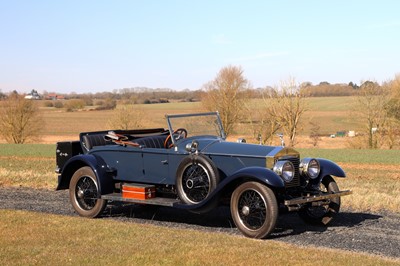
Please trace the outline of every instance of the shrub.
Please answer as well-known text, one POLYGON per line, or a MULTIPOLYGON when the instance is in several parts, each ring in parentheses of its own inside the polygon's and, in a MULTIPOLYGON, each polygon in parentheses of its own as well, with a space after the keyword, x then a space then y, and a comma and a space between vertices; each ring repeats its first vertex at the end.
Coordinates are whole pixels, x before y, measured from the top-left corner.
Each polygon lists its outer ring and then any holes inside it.
POLYGON ((54 107, 53 103, 49 101, 45 101, 47 102, 44 102, 43 106, 44 104, 44 107, 54 107))
POLYGON ((85 101, 80 99, 72 99, 65 103, 64 106, 67 110, 68 111, 74 111, 82 109, 85 107, 85 101))
POLYGON ((55 101, 54 103, 54 107, 57 108, 63 108, 64 106, 63 102, 59 101, 55 101))

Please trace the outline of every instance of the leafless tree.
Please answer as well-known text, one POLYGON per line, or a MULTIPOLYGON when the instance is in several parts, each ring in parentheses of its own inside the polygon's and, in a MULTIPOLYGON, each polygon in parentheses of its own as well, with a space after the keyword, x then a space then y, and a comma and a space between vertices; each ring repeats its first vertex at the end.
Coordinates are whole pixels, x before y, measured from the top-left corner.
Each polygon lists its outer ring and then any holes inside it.
POLYGON ((364 129, 367 139, 368 148, 374 149, 379 148, 382 144, 382 139, 379 138, 384 135, 379 133, 384 131, 388 121, 388 115, 387 108, 390 98, 390 94, 385 86, 379 86, 379 84, 375 82, 367 81, 362 84, 360 88, 358 96, 356 98, 356 115, 363 121, 364 125, 364 129))
POLYGON ((312 143, 313 147, 317 147, 320 140, 321 140, 320 133, 320 124, 318 122, 314 121, 310 121, 311 131, 309 136, 311 140, 311 145, 312 143))
POLYGON ((383 85, 390 91, 391 98, 389 102, 388 108, 387 108, 389 116, 390 116, 400 121, 400 74, 397 74, 394 79, 387 82, 383 85))
POLYGON ((267 107, 272 117, 283 131, 284 131, 285 135, 289 137, 289 146, 293 147, 296 143, 296 137, 300 129, 300 124, 302 117, 307 110, 307 105, 305 99, 305 95, 301 92, 300 87, 292 77, 287 80, 281 82, 279 86, 275 88, 266 95, 265 96, 268 100, 269 105, 267 107))
POLYGON ((202 97, 202 103, 205 108, 210 111, 219 111, 226 135, 228 135, 232 133, 234 126, 242 117, 246 96, 246 92, 250 85, 247 79, 243 75, 243 71, 241 67, 233 66, 228 66, 221 69, 213 81, 209 82, 203 86, 205 92, 202 97))
POLYGON ((43 120, 40 114, 36 101, 24 99, 24 97, 15 93, 13 93, 5 100, 1 102, 0 111, 0 133, 8 143, 22 144, 28 141, 38 139, 38 138, 43 127, 43 120))
POLYGON ((254 108, 251 104, 246 104, 246 113, 248 114, 248 118, 249 124, 253 132, 253 136, 256 140, 262 144, 267 144, 272 145, 274 137, 280 129, 281 127, 279 123, 275 118, 272 113, 270 109, 272 101, 265 98, 263 98, 263 102, 262 107, 258 108, 254 108))
POLYGON ((137 129, 143 126, 144 119, 145 115, 145 113, 142 109, 138 108, 135 108, 134 105, 124 105, 114 110, 114 114, 111 120, 109 120, 108 125, 111 129, 120 129, 124 130, 133 129, 137 129))

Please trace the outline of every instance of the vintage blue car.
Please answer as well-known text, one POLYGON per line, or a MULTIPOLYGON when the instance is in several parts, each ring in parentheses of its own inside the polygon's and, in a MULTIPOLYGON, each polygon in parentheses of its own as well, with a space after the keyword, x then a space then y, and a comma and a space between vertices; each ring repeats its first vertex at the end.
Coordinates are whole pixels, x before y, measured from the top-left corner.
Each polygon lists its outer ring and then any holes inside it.
POLYGON ((282 146, 267 146, 245 143, 245 141, 227 142, 218 112, 176 115, 166 115, 168 128, 160 128, 137 130, 117 130, 80 133, 80 141, 57 142, 57 157, 58 189, 69 189, 70 200, 73 207, 78 214, 85 217, 97 217, 101 215, 109 200, 174 207, 202 213, 224 204, 230 206, 232 218, 237 227, 244 235, 254 238, 265 238, 273 232, 280 210, 297 211, 304 220, 311 223, 328 224, 339 211, 341 196, 348 195, 352 191, 340 191, 332 176, 345 177, 344 171, 337 165, 329 160, 317 158, 301 158, 296 150, 282 146))

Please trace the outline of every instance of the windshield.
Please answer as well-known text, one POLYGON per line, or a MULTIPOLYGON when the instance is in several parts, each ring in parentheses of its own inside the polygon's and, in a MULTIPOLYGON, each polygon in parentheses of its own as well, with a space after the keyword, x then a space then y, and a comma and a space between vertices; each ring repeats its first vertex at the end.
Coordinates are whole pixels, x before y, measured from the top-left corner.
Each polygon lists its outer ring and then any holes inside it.
POLYGON ((167 120, 170 132, 174 132, 179 129, 183 129, 187 131, 187 137, 200 136, 204 136, 204 135, 220 137, 225 139, 225 135, 219 115, 216 111, 211 113, 186 114, 178 115, 166 115, 167 120))

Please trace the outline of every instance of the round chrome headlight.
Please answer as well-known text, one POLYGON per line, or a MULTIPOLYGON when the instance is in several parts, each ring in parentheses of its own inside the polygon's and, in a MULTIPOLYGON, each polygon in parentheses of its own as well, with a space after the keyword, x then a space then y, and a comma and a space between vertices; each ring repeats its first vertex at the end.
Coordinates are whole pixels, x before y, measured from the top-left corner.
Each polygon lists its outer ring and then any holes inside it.
POLYGON ((317 178, 320 172, 320 166, 319 161, 313 158, 305 158, 301 160, 300 165, 300 170, 301 174, 306 176, 309 178, 313 179, 317 178))
POLYGON ((281 176, 285 182, 289 182, 292 181, 295 172, 293 164, 289 161, 277 161, 273 168, 273 171, 277 174, 281 176))

